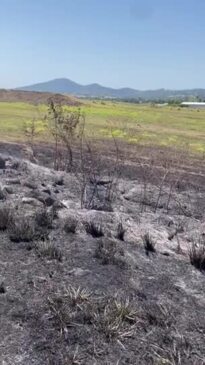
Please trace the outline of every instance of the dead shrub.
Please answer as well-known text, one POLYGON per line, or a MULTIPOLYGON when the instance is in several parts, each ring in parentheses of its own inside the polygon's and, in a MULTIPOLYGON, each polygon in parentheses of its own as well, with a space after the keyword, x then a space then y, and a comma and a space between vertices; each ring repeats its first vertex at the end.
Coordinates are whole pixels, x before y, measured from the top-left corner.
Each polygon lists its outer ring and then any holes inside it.
POLYGON ((4 159, 1 155, 0 157, 0 169, 5 169, 6 168, 6 164, 5 157, 4 159))
POLYGON ((9 222, 11 218, 11 212, 10 208, 6 205, 2 205, 1 207, 0 205, 0 230, 6 230, 8 228, 9 222))
POLYGON ((1 282, 0 285, 0 294, 5 294, 6 292, 6 290, 5 286, 3 282, 1 282))
POLYGON ((197 242, 199 243, 193 243, 192 246, 189 251, 189 256, 191 264, 196 268, 201 271, 205 270, 205 243, 201 241, 197 242))
POLYGON ((122 224, 122 223, 121 221, 118 225, 117 229, 117 233, 116 238, 122 241, 124 241, 125 230, 122 224))
POLYGON ((52 228, 53 216, 52 212, 49 211, 45 208, 43 208, 43 209, 37 212, 36 211, 35 218, 35 222, 37 226, 42 227, 48 228, 52 228))
POLYGON ((64 225, 64 231, 67 233, 73 233, 73 235, 76 231, 78 223, 77 219, 74 217, 69 217, 67 218, 66 219, 64 225))
POLYGON ((50 132, 53 137, 55 145, 54 156, 54 167, 56 170, 63 169, 67 171, 73 168, 73 146, 74 142, 77 137, 78 128, 81 123, 84 119, 84 116, 80 109, 76 110, 71 110, 65 109, 62 105, 58 103, 54 103, 54 101, 50 99, 48 107, 48 112, 46 117, 48 124, 48 128, 50 132))
POLYGON ((12 217, 9 224, 9 236, 11 240, 12 241, 17 243, 22 242, 29 242, 35 239, 36 237, 36 232, 34 220, 28 217, 23 216, 19 216, 17 217, 12 217))
POLYGON ((154 253, 155 252, 156 252, 155 246, 156 244, 150 235, 150 233, 145 233, 143 237, 143 242, 145 250, 147 255, 149 255, 150 252, 154 253))
POLYGON ((96 238, 103 237, 104 235, 102 228, 102 225, 100 223, 96 223, 92 221, 88 222, 86 222, 84 223, 85 229, 87 234, 89 234, 93 237, 96 238))
POLYGON ((107 240, 103 239, 97 243, 97 247, 95 253, 95 258, 100 259, 102 264, 105 265, 112 264, 121 266, 125 267, 125 261, 123 260, 124 252, 122 248, 118 248, 117 243, 113 240, 105 239, 107 240))

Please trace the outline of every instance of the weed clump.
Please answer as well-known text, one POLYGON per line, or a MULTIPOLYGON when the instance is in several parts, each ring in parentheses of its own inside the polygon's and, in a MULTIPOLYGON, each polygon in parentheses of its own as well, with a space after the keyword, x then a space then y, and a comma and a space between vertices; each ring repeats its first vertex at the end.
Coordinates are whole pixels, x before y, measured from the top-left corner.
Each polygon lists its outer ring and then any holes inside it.
POLYGON ((109 265, 109 264, 122 266, 123 267, 126 265, 124 259, 123 261, 124 252, 122 248, 117 248, 117 243, 113 240, 106 239, 108 240, 106 240, 102 239, 97 243, 97 247, 95 251, 95 257, 100 260, 103 265, 109 265))
POLYGON ((11 240, 12 241, 17 243, 22 242, 29 242, 34 240, 36 236, 36 229, 34 220, 28 217, 24 216, 20 216, 18 217, 12 217, 9 224, 9 236, 11 240))
POLYGON ((85 229, 87 234, 91 234, 90 235, 95 238, 103 237, 104 235, 102 228, 102 226, 99 222, 98 224, 91 221, 92 222, 88 222, 84 223, 85 229))
POLYGON ((68 217, 65 222, 64 225, 64 229, 66 233, 74 233, 72 234, 76 233, 76 231, 78 223, 76 218, 72 217, 68 217))
POLYGON ((52 242, 48 240, 49 241, 39 242, 36 247, 37 254, 41 257, 46 257, 51 260, 56 260, 60 262, 62 262, 63 254, 62 256, 62 251, 52 242))
POLYGON ((113 339, 120 340, 124 340, 130 337, 134 334, 134 325, 136 320, 137 312, 128 298, 121 299, 116 296, 110 297, 102 296, 98 297, 85 288, 77 287, 79 288, 70 287, 61 295, 59 294, 48 298, 48 305, 50 312, 50 317, 57 328, 66 338, 67 334, 67 328, 71 326, 76 328, 76 334, 79 335, 78 328, 80 327, 85 328, 86 325, 92 326, 93 330, 103 334, 106 340, 109 341, 113 339))
POLYGON ((98 314, 96 317, 96 324, 98 328, 105 336, 108 341, 113 339, 117 339, 121 341, 134 335, 134 324, 136 320, 137 312, 133 307, 130 302, 129 298, 122 299, 116 298, 110 298, 105 302, 104 307, 98 314))

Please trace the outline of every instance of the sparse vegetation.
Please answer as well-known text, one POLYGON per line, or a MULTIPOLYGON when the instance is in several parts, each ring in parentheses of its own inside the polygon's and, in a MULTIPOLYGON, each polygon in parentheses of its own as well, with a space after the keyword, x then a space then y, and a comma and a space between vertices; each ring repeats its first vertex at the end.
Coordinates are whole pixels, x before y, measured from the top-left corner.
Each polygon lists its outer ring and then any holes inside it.
POLYGON ((203 65, 205 24, 205 0, 157 0, 86 0, 0 0, 0 37, 1 41, 0 70, 0 87, 13 87, 14 89, 0 89, 0 365, 205 365, 205 88, 182 89, 183 85, 203 82, 205 78, 203 65), (64 71, 76 74, 83 84, 62 77, 44 81, 53 72, 55 77, 64 71), (109 87, 103 84, 103 80, 114 84, 109 87), (151 89, 139 90, 149 84, 151 89), (175 82, 179 88, 170 90, 175 82), (35 84, 29 85, 29 76, 35 84))
POLYGON ((134 324, 136 320, 137 313, 128 297, 124 300, 114 296, 106 298, 105 296, 101 297, 97 297, 89 291, 87 289, 70 287, 62 296, 48 297, 48 305, 56 325, 60 332, 66 336, 68 326, 69 327, 77 327, 87 323, 91 326, 93 326, 93 330, 96 330, 104 335, 107 341, 114 339, 122 341, 134 335, 134 324))

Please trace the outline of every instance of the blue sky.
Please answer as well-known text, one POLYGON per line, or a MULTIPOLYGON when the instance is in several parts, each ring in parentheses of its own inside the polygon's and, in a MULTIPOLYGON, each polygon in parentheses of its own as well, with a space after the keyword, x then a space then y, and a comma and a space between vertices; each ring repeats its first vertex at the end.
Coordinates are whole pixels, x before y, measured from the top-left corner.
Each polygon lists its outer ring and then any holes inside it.
POLYGON ((184 88, 205 87, 205 49, 204 45, 205 33, 205 0, 0 0, 0 87, 6 87, 10 88, 43 81, 60 77, 66 77, 83 84, 96 82, 106 86, 119 87, 130 86, 138 89, 175 88, 184 88))

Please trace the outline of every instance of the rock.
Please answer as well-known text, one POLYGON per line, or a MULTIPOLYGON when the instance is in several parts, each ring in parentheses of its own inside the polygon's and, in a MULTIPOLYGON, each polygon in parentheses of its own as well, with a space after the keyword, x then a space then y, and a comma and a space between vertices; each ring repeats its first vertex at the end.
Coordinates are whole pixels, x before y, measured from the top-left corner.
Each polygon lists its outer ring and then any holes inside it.
POLYGON ((34 206, 39 206, 43 204, 38 200, 34 198, 24 197, 22 199, 22 203, 27 204, 34 206))
POLYGON ((48 207, 53 205, 55 203, 56 199, 51 196, 49 196, 45 198, 45 203, 47 207, 48 205, 48 207))
POLYGON ((91 271, 87 269, 77 268, 72 269, 74 270, 69 271, 69 274, 72 275, 77 276, 75 277, 80 277, 90 274, 91 271))
POLYGON ((5 159, 0 156, 0 169, 5 169, 6 168, 6 164, 5 159))
POLYGON ((10 178, 6 180, 6 183, 9 184, 16 185, 20 185, 21 183, 20 179, 18 178, 10 178))
POLYGON ((3 189, 6 193, 10 194, 14 194, 13 188, 9 186, 4 186, 3 189))
POLYGON ((44 189, 43 188, 42 192, 47 194, 50 195, 51 195, 51 190, 48 188, 44 189))

